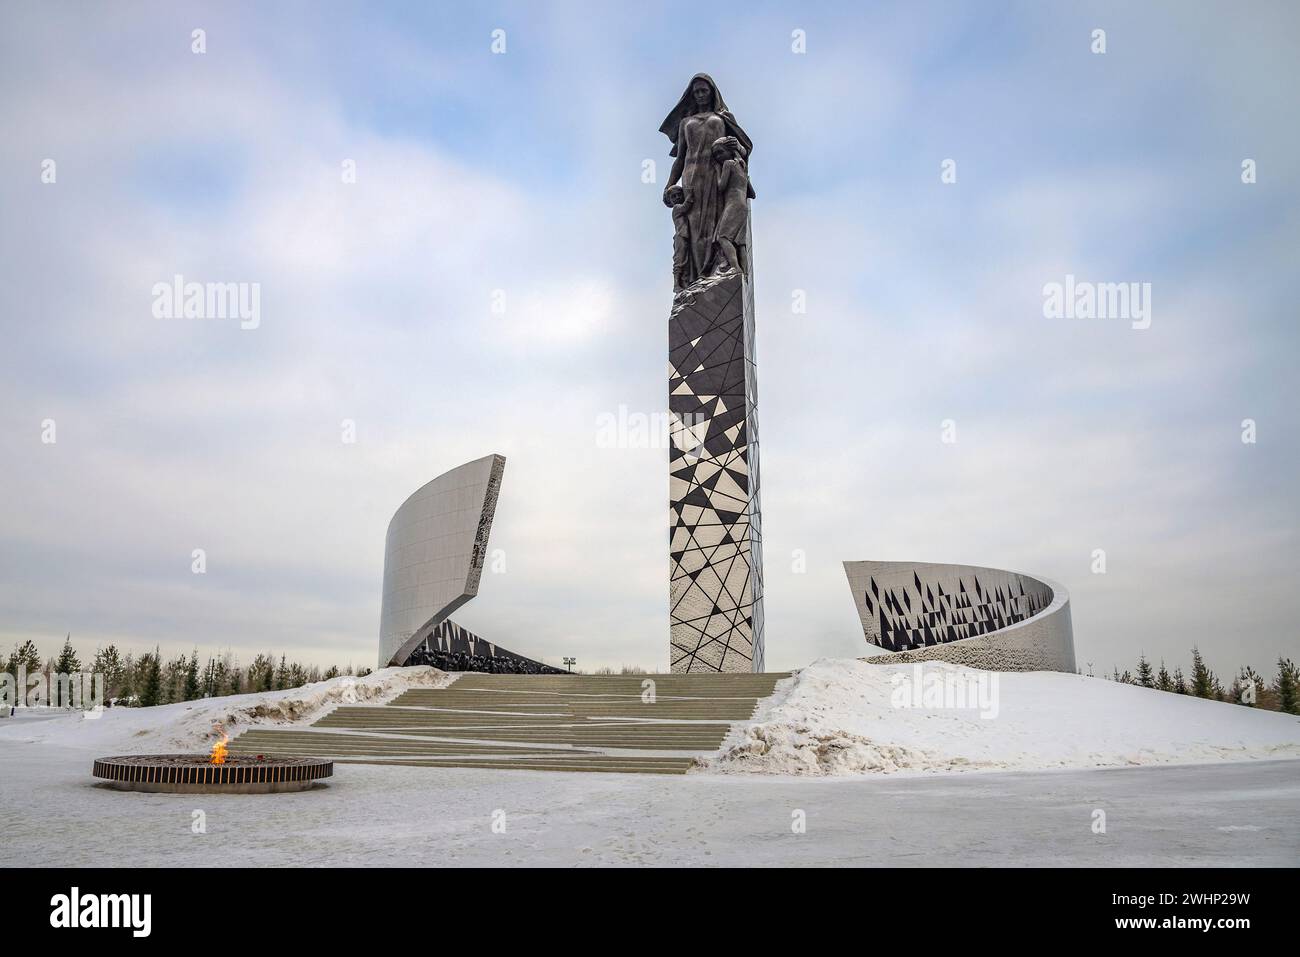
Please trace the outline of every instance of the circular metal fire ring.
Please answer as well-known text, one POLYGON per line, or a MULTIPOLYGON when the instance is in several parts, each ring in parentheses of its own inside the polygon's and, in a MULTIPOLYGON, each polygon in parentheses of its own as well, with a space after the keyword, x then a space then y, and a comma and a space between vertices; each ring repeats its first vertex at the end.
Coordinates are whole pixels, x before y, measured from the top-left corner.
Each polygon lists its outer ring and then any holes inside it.
POLYGON ((333 762, 314 758, 229 755, 223 764, 213 764, 208 755, 173 754, 169 755, 135 755, 101 758, 94 761, 92 774, 118 790, 181 793, 269 793, 305 790, 321 779, 333 775, 333 762))

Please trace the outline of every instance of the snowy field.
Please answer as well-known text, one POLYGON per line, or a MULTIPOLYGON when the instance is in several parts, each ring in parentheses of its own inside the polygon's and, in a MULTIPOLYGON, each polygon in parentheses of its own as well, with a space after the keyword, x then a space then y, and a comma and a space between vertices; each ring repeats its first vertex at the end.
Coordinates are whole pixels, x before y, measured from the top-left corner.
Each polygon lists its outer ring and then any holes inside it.
POLYGON ((0 743, 0 816, 10 860, 32 866, 395 866, 786 865, 1295 866, 1300 859, 1300 764, 1278 762, 1057 772, 804 779, 704 774, 673 776, 467 770, 339 765, 329 784, 307 792, 278 795, 192 796, 117 792, 91 784, 88 761, 55 750, 0 743), (1106 812, 1106 834, 1092 833, 1094 813, 1106 812), (194 811, 203 811, 206 832, 193 834, 194 811), (807 823, 804 834, 793 831, 798 812, 807 823))
POLYGON ((951 771, 1030 770, 1300 758, 1300 717, 1158 691, 1096 678, 1052 672, 992 674, 943 663, 875 665, 854 659, 821 659, 782 684, 750 723, 733 731, 724 742, 722 753, 711 763, 714 770, 809 775, 951 771), (946 686, 965 691, 965 707, 898 707, 908 703, 935 704, 925 698, 946 686), (984 681, 983 695, 969 692, 984 681))
POLYGON ((206 699, 147 708, 105 708, 95 716, 55 709, 20 709, 14 718, 0 718, 0 744, 7 741, 95 751, 94 758, 121 754, 208 751, 217 737, 212 727, 219 722, 232 738, 251 727, 283 727, 309 724, 340 704, 381 704, 412 688, 443 688, 455 678, 430 666, 383 669, 361 678, 343 676, 284 691, 273 691, 206 699))
MULTIPOLYGON (((33 865, 762 865, 1055 865, 1296 866, 1300 851, 1300 719, 1074 676, 1042 673, 1000 675, 996 697, 959 709, 892 707, 902 680, 913 680, 912 667, 819 660, 782 686, 752 722, 734 731, 708 766, 683 777, 338 765, 328 784, 300 794, 217 796, 121 793, 96 784, 89 771, 93 757, 122 753, 207 749, 217 719, 233 734, 248 726, 307 724, 341 702, 382 703, 409 687, 440 687, 453 678, 433 669, 389 669, 360 680, 337 679, 295 690, 144 709, 112 709, 96 720, 38 710, 0 722, 0 824, 14 859, 33 865), (1098 810, 1105 813, 1106 833, 1094 833, 1098 810)), ((929 663, 921 675, 965 671, 929 663)))

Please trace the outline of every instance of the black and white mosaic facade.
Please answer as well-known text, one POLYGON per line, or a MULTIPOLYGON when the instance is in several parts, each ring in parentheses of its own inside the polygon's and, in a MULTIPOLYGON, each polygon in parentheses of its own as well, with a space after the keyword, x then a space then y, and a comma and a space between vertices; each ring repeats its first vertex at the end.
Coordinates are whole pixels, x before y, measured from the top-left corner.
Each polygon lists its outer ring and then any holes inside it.
POLYGON ((479 671, 491 673, 528 674, 559 674, 565 672, 504 648, 479 636, 449 619, 445 619, 424 630, 423 638, 402 663, 403 666, 426 664, 450 671, 479 671))
POLYGON ((670 659, 672 672, 753 672, 763 670, 763 596, 756 381, 752 286, 739 272, 698 282, 676 300, 669 321, 669 397, 671 417, 670 473, 670 659))
POLYGON ((1016 572, 976 566, 924 563, 860 561, 843 563, 867 643, 891 654, 866 659, 875 662, 939 660, 993 670, 1052 670, 1074 672, 1076 667, 1068 592, 1059 584, 1016 572))
POLYGON ((1051 601, 1052 591, 1031 579, 1012 573, 994 573, 993 580, 982 583, 978 572, 955 576, 955 584, 950 578, 947 591, 941 576, 924 583, 914 569, 911 581, 900 585, 880 584, 874 576, 869 576, 861 597, 873 624, 875 643, 890 651, 900 651, 987 634, 1024 620, 1044 609, 1051 601))

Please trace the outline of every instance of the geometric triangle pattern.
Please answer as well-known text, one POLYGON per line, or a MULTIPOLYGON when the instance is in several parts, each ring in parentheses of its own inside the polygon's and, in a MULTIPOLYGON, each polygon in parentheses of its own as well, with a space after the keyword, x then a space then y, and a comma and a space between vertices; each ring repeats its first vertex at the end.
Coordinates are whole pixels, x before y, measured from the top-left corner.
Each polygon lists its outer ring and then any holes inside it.
POLYGON ((486 640, 449 619, 443 619, 425 631, 423 637, 400 666, 429 665, 447 670, 464 671, 483 671, 496 673, 561 674, 560 670, 518 654, 486 640))
POLYGON ((947 590, 937 577, 932 581, 923 581, 914 570, 910 581, 882 587, 875 576, 870 576, 862 595, 868 641, 890 651, 904 651, 992 633, 1030 618, 1050 605, 1054 592, 1041 583, 1020 574, 987 570, 983 583, 976 573, 949 579, 947 590))
POLYGON ((752 286, 738 273, 697 282, 675 305, 669 321, 670 485, 670 659, 672 673, 763 671, 762 568, 752 286))

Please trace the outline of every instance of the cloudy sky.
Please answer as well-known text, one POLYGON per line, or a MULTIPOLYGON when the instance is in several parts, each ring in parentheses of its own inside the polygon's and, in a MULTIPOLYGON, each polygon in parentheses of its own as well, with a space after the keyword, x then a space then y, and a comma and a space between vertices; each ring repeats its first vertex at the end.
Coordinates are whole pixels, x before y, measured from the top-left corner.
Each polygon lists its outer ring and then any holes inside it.
POLYGON ((492 543, 506 558, 456 620, 515 650, 584 665, 667 667, 666 453, 662 448, 601 448, 601 416, 663 411, 672 228, 659 196, 670 159, 658 126, 694 71, 710 71, 752 140, 769 668, 865 652, 841 560, 888 559, 975 563, 1043 574, 1070 588, 1080 665, 1131 667, 1139 651, 1185 665, 1194 643, 1221 672, 1297 654, 1300 247, 1300 16, 1293 4, 822 3, 818 4, 91 4, 6 2, 0 9, 0 289, 4 304, 0 345, 0 649, 31 637, 49 654, 69 631, 79 646, 284 652, 311 662, 374 665, 385 525, 407 494, 438 473, 493 451, 508 457, 492 543), (1043 287, 1068 275, 1087 281, 1151 283, 1151 321, 1045 318, 1043 287), (259 284, 260 322, 155 317, 153 287, 179 274, 191 281, 259 284), (194 549, 206 552, 206 574, 192 573, 194 549))

